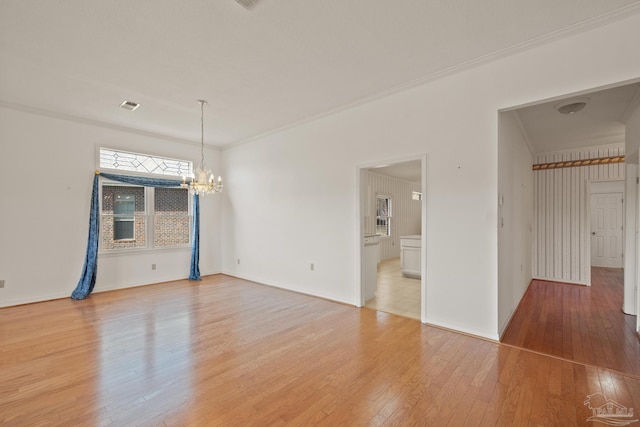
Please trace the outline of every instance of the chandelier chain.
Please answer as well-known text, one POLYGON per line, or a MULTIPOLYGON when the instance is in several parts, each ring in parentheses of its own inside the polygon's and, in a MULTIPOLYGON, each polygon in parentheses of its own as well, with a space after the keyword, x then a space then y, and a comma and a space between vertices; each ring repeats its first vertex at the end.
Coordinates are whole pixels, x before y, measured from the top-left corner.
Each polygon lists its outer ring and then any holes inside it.
POLYGON ((201 169, 205 170, 206 169, 205 165, 204 156, 204 106, 208 102, 204 100, 198 100, 201 106, 201 169))

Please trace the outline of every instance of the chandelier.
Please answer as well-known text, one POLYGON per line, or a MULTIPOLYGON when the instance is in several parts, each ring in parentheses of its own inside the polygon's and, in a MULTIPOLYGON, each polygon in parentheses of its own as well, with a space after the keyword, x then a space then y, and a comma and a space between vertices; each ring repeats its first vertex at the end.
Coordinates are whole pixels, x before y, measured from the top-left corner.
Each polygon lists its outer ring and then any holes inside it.
POLYGON ((202 195, 217 193, 223 190, 222 178, 219 175, 216 182, 212 171, 206 167, 204 156, 204 106, 208 102, 204 100, 197 100, 201 107, 201 160, 200 167, 196 169, 192 177, 190 177, 190 182, 185 176, 180 187, 187 188, 191 194, 202 195))

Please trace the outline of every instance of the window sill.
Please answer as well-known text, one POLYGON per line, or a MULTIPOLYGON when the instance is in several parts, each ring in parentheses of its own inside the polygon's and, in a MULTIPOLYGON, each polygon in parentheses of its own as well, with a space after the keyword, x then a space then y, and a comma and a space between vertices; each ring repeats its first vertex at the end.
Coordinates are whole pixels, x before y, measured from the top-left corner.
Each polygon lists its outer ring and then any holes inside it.
POLYGON ((115 257, 123 255, 139 255, 156 253, 177 252, 186 252, 191 251, 191 245, 185 245, 183 246, 160 247, 150 248, 132 248, 113 250, 103 251, 99 251, 98 254, 99 257, 115 257))

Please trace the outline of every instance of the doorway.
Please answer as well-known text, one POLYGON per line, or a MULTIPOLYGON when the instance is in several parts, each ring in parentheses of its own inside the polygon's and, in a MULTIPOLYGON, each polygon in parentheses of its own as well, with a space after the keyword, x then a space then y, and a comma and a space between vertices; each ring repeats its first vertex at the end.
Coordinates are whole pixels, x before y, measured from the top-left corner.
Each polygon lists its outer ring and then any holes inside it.
POLYGON ((358 299, 363 307, 425 321, 425 273, 426 269, 425 242, 425 172, 425 156, 409 159, 380 162, 359 167, 358 197, 360 234, 359 250, 361 267, 360 272, 360 294, 358 299), (411 259, 412 263, 409 269, 403 256, 403 244, 407 244, 408 238, 412 239, 413 250, 411 259))
POLYGON ((624 262, 624 209, 623 205, 624 197, 624 181, 591 182, 590 212, 591 232, 591 267, 623 268, 624 262))
MULTIPOLYGON (((612 348, 617 348, 621 354, 631 347, 635 358, 640 350, 628 343, 636 343, 632 324, 640 325, 640 320, 622 314, 623 297, 636 281, 636 199, 632 194, 637 182, 637 173, 627 176, 631 166, 627 161, 637 164, 637 159, 625 159, 625 117, 636 108, 640 93, 640 87, 637 81, 630 84, 616 85, 532 104, 512 109, 513 135, 519 130, 533 164, 534 193, 533 242, 533 279, 524 297, 517 301, 507 330, 503 336, 503 342, 583 362, 596 363, 597 358, 579 353, 588 347, 598 354, 606 354, 612 348), (601 325, 608 325, 607 329, 597 333, 604 338, 617 337, 623 342, 588 342, 581 334, 598 329, 601 325), (580 105, 585 110, 566 113, 560 110, 568 105, 580 105), (550 330, 562 331, 550 340, 539 340, 550 330), (528 326, 519 322, 544 313, 528 326), (582 343, 587 345, 573 348, 571 343, 582 343), (574 326, 582 326, 582 330, 572 330, 574 326), (589 166, 588 159, 598 166, 589 166), (605 311, 610 317, 603 321, 605 311), (589 145, 579 143, 589 140, 589 145)), ((509 259, 508 255, 499 257, 499 266, 508 271, 509 265, 502 265, 509 259)), ((507 170, 511 159, 505 156, 500 165, 507 170)), ((507 294, 508 285, 499 289, 499 301, 503 301, 502 294, 507 294)))

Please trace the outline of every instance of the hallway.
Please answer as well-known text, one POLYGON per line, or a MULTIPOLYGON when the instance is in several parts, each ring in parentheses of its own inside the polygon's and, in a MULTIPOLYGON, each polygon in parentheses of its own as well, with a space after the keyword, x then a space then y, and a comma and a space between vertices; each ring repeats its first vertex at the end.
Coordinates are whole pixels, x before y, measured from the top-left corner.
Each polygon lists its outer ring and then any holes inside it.
POLYGON ((585 364, 606 368, 640 377, 640 338, 635 334, 636 316, 626 315, 621 311, 623 300, 623 269, 592 267, 592 287, 534 280, 525 294, 501 340, 503 344, 511 345, 585 364))

